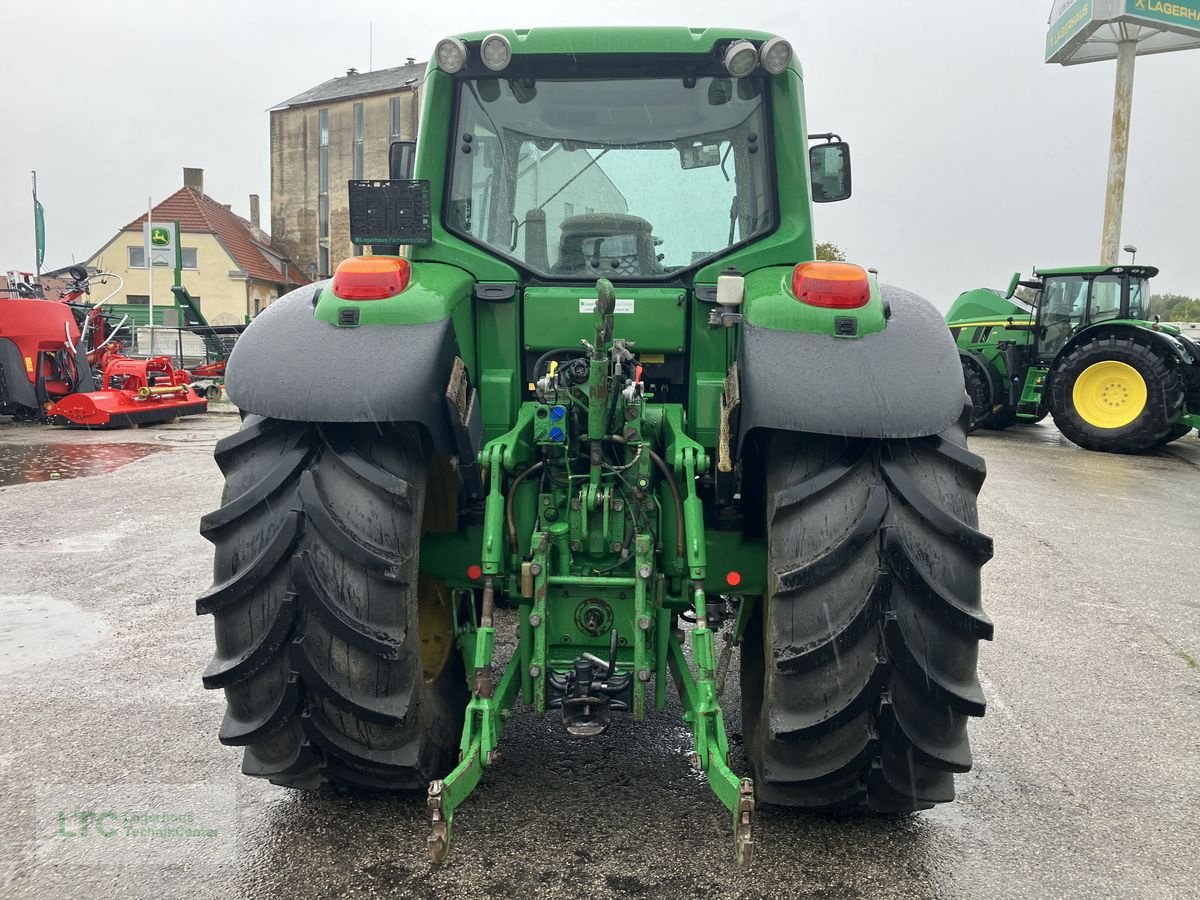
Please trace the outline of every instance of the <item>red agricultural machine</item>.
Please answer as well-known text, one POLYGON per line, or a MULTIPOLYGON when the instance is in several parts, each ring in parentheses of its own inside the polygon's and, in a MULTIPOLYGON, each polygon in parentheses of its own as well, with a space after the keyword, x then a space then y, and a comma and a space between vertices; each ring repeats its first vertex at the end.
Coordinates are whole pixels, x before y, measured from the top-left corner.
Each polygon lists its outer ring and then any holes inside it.
POLYGON ((87 270, 74 266, 68 272, 72 284, 59 300, 47 300, 18 289, 0 297, 0 412, 30 418, 41 418, 53 424, 92 428, 125 427, 162 422, 207 411, 207 401, 191 388, 188 372, 173 368, 168 356, 137 359, 122 356, 123 345, 115 339, 125 320, 113 325, 102 311, 103 300, 94 304, 84 300, 91 293, 87 270))

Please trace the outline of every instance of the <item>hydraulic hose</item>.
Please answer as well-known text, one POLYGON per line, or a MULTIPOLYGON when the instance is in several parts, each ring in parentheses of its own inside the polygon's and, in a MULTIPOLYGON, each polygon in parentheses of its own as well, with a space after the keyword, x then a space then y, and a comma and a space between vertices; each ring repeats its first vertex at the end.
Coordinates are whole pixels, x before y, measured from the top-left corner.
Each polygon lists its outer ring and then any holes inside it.
MULTIPOLYGON (((673 474, 662 458, 654 451, 648 447, 644 447, 655 465, 663 476, 671 493, 675 510, 676 528, 676 548, 679 558, 685 558, 684 516, 682 499, 673 474)), ((615 443, 626 444, 624 436, 615 434, 609 436, 609 440, 615 443)))
POLYGON ((553 357, 562 354, 570 354, 575 358, 586 356, 586 351, 579 347, 562 347, 552 349, 542 354, 535 362, 533 368, 533 380, 537 380, 541 372, 542 367, 553 357))
POLYGON ((676 526, 677 534, 676 546, 677 554, 681 559, 685 558, 685 540, 684 531, 685 523, 682 499, 673 474, 662 458, 654 450, 646 448, 653 462, 662 474, 671 493, 675 509, 676 526))
POLYGON ((526 477, 544 468, 544 462, 538 462, 525 469, 513 480, 505 499, 505 519, 512 551, 516 552, 519 545, 513 511, 513 502, 516 490, 526 477))

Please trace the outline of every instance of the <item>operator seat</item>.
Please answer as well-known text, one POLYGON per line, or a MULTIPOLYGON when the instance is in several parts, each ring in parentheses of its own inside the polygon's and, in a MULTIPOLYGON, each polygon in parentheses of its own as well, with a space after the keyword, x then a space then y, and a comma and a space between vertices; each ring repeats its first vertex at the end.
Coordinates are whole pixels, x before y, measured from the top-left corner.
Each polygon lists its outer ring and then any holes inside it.
POLYGON ((562 221, 558 257, 552 271, 556 275, 578 275, 591 278, 607 275, 630 276, 663 275, 664 270, 656 253, 656 247, 661 242, 653 236, 651 224, 646 220, 630 214, 602 212, 571 216, 562 221))

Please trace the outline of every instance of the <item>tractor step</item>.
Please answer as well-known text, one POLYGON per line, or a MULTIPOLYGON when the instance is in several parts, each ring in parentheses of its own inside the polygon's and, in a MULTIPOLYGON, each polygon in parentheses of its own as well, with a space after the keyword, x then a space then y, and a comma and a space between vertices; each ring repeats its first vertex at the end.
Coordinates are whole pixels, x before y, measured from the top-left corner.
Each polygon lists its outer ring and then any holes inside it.
POLYGON ((1017 404, 1017 414, 1036 415, 1043 404, 1043 396, 1049 369, 1044 367, 1029 367, 1021 394, 1017 404))

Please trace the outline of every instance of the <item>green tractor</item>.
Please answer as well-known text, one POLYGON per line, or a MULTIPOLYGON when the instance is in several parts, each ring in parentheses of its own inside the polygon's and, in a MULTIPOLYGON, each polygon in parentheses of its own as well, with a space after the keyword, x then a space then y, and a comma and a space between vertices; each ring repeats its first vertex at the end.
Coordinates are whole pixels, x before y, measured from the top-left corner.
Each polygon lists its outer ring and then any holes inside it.
POLYGON ((295 788, 426 790, 434 860, 444 859, 461 804, 500 757, 500 737, 517 701, 581 739, 602 736, 615 715, 639 721, 666 708, 671 679, 693 742, 688 758, 728 811, 738 860, 750 859, 755 804, 903 814, 954 799, 954 776, 971 768, 966 719, 985 713, 976 667, 978 642, 993 634, 980 602, 980 571, 993 545, 977 528, 976 499, 986 468, 965 446, 969 414, 955 345, 933 306, 851 264, 815 262, 811 206, 850 195, 850 150, 836 135, 806 136, 801 70, 784 39, 734 29, 516 29, 443 39, 427 71, 414 172, 409 146, 395 145, 390 179, 349 183, 351 237, 374 252, 342 262, 331 279, 281 297, 250 324, 230 358, 226 390, 245 416, 240 432, 219 442, 215 458, 226 479, 222 505, 200 527, 215 547, 214 583, 196 605, 215 619, 216 653, 202 680, 227 696, 220 742, 243 748, 243 773, 295 788), (753 779, 735 772, 720 691, 736 644, 740 644, 742 732, 753 779))
POLYGON ((1050 413, 1062 434, 1088 450, 1136 453, 1176 440, 1200 425, 1200 345, 1171 325, 1161 324, 1151 308, 1149 280, 1159 273, 1157 268, 1131 265, 1036 269, 1032 280, 1024 281, 1014 274, 1006 293, 983 288, 961 294, 946 317, 959 349, 967 391, 972 401, 974 427, 1001 429, 1020 423, 1035 423, 1050 413), (1018 288, 1026 289, 1026 298, 1018 297, 1018 288))

